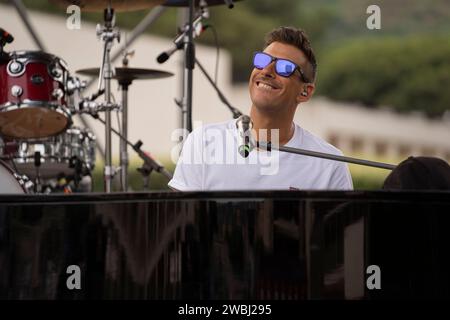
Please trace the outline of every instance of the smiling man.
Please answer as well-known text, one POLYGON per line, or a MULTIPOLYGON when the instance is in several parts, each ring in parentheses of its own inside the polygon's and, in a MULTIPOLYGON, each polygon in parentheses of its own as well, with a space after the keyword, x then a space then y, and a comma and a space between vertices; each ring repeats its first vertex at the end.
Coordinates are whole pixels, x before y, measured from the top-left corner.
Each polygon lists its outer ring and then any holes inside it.
MULTIPOLYGON (((352 180, 346 163, 324 159, 273 151, 269 152, 256 149, 251 152, 247 158, 243 159, 238 152, 238 133, 236 129, 236 119, 222 123, 205 125, 194 130, 186 139, 173 178, 168 184, 172 189, 182 191, 207 190, 298 190, 337 189, 348 190, 353 189, 352 180)), ((341 151, 294 123, 293 119, 298 106, 302 103, 308 101, 314 93, 317 64, 314 54, 307 36, 304 31, 290 27, 280 27, 267 34, 264 51, 255 53, 253 57, 253 68, 249 82, 249 91, 252 103, 250 114, 253 125, 253 137, 259 141, 269 141, 273 144, 333 154, 342 155, 341 151)))

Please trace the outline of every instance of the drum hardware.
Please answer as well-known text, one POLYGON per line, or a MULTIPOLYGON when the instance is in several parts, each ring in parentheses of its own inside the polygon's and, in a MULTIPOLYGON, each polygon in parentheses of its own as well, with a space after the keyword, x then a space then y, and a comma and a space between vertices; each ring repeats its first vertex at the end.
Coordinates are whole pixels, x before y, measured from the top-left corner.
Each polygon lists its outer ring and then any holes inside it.
POLYGON ((103 11, 105 7, 109 6, 115 8, 116 12, 126 12, 138 10, 149 9, 153 7, 163 3, 165 1, 163 0, 104 0, 49 0, 53 3, 64 9, 65 9, 70 5, 76 5, 80 7, 83 12, 99 12, 103 11))
POLYGON ((12 160, 15 171, 28 176, 34 183, 34 192, 42 194, 54 192, 63 192, 67 193, 73 190, 78 191, 82 181, 83 183, 82 189, 87 192, 93 188, 88 188, 85 177, 91 174, 95 165, 95 154, 96 140, 94 135, 90 131, 72 127, 62 134, 45 140, 4 142, 0 151, 4 156, 1 158, 12 160), (62 189, 62 184, 58 182, 63 177, 67 183, 62 189))
POLYGON ((33 187, 33 183, 25 176, 20 175, 13 171, 4 161, 0 160, 0 194, 23 194, 32 193, 33 187))
POLYGON ((74 109, 76 113, 81 114, 85 113, 90 114, 96 114, 99 112, 103 112, 111 110, 120 110, 121 108, 120 104, 114 103, 108 103, 104 102, 98 103, 94 101, 86 100, 82 100, 79 104, 77 109, 74 109))
MULTIPOLYGON (((104 80, 104 91, 106 103, 101 111, 105 111, 105 166, 104 170, 105 192, 112 192, 112 179, 116 172, 112 165, 112 156, 111 133, 112 128, 111 123, 111 109, 107 109, 114 104, 111 103, 111 80, 114 76, 111 61, 110 53, 114 40, 120 41, 120 33, 115 27, 115 16, 113 6, 118 2, 111 1, 104 3, 107 7, 104 11, 104 26, 97 25, 97 35, 104 43, 104 47, 101 67, 96 74, 98 74, 98 82, 97 91, 100 92, 104 80)), ((123 78, 121 75, 122 70, 116 68, 116 79, 123 82, 130 82, 136 79, 149 78, 148 72, 140 73, 136 70, 132 70, 132 78, 130 79, 128 67, 123 78)), ((127 177, 125 177, 127 170, 127 161, 123 151, 126 148, 122 147, 121 157, 122 177, 122 190, 127 190, 127 177)), ((81 106, 91 114, 95 114, 98 110, 98 106, 92 105, 90 101, 81 106)), ((127 99, 127 91, 129 84, 121 86, 124 97, 125 103, 127 99)), ((97 7, 93 7, 93 3, 99 3, 95 1, 88 4, 87 2, 81 4, 92 7, 94 10, 100 9, 97 7)), ((127 122, 127 110, 125 110, 125 122, 127 122)), ((156 2, 152 1, 153 5, 156 2)))
POLYGON ((8 56, 5 52, 4 54, 4 48, 6 45, 7 44, 11 43, 14 41, 14 37, 8 32, 5 30, 1 28, 0 29, 0 63, 2 63, 4 61, 8 61, 8 56))
MULTIPOLYGON (((149 179, 150 175, 153 170, 165 176, 168 180, 172 180, 172 176, 163 166, 163 165, 148 155, 148 154, 141 150, 141 146, 144 145, 140 139, 136 144, 132 145, 133 150, 138 154, 140 158, 144 161, 142 167, 137 169, 143 177, 144 185, 144 190, 149 190, 149 179)), ((128 140, 126 144, 130 144, 128 140)))
POLYGON ((11 89, 11 95, 15 97, 20 97, 22 95, 23 91, 22 87, 17 85, 13 85, 11 89))
MULTIPOLYGON (((115 72, 112 78, 117 80, 122 92, 122 105, 121 109, 122 113, 122 128, 121 133, 125 140, 120 139, 120 172, 115 173, 120 173, 121 191, 128 191, 128 158, 127 145, 124 141, 128 139, 128 89, 134 80, 160 79, 173 76, 173 73, 151 69, 144 69, 127 67, 129 53, 126 52, 122 62, 125 67, 119 68, 114 68, 115 72)), ((94 102, 88 100, 84 100, 81 106, 81 112, 96 114, 97 112, 107 110, 94 102)), ((92 76, 99 74, 99 68, 89 68, 76 71, 78 74, 92 76)))
POLYGON ((153 170, 153 169, 146 164, 146 162, 144 162, 140 168, 137 168, 137 171, 142 175, 143 179, 143 190, 148 191, 150 187, 149 188, 150 175, 153 170))
MULTIPOLYGON (((125 40, 125 41, 111 57, 112 62, 116 61, 117 58, 121 56, 123 51, 128 47, 158 19, 169 7, 157 6, 164 1, 147 1, 146 8, 152 8, 136 26, 125 40)), ((107 1, 100 2, 96 1, 91 1, 75 0, 71 1, 67 0, 55 0, 52 2, 60 5, 65 11, 70 4, 79 5, 82 7, 83 11, 87 10, 103 12, 104 8, 108 5, 107 1), (89 9, 85 7, 89 5, 89 9)), ((119 2, 113 1, 108 3, 114 8, 115 8, 119 11, 131 11, 142 8, 136 8, 137 3, 133 0, 129 0, 125 1, 121 0, 119 2)), ((98 143, 98 151, 102 158, 105 159, 105 149, 98 143)), ((90 127, 83 116, 78 118, 86 128, 90 127)), ((90 79, 87 84, 87 88, 91 86, 97 79, 90 79)), ((99 76, 96 73, 95 77, 99 76)), ((94 101, 94 98, 90 99, 94 101)))
MULTIPOLYGON (((79 77, 69 76, 68 79, 67 83, 67 87, 66 89, 68 94, 70 95, 80 92, 86 88, 87 82, 83 80, 83 81, 78 78, 79 77)), ((90 100, 94 100, 96 99, 92 99, 90 100)))
MULTIPOLYGON (((106 105, 108 106, 112 104, 111 97, 112 99, 111 88, 112 68, 110 56, 111 50, 114 40, 120 41, 120 32, 115 27, 115 19, 114 10, 111 6, 111 2, 109 2, 107 7, 104 11, 104 26, 97 25, 97 36, 104 42, 104 46, 102 62, 99 74, 99 78, 97 91, 102 90, 102 80, 104 79, 105 84, 104 85, 106 105)), ((105 156, 104 179, 104 184, 105 192, 110 193, 112 190, 112 181, 114 174, 114 169, 112 166, 112 152, 111 129, 112 129, 111 122, 111 110, 105 109, 105 119, 106 123, 105 130, 105 156)))
MULTIPOLYGON (((129 146, 133 148, 133 149, 144 162, 143 166, 137 170, 143 174, 144 182, 144 186, 146 185, 148 189, 148 178, 151 172, 155 171, 165 176, 168 180, 172 179, 172 174, 165 169, 163 165, 146 153, 140 149, 143 144, 140 139, 135 145, 128 140, 119 132, 112 127, 112 132, 114 133, 129 146)), ((97 115, 99 114, 91 114, 92 117, 97 120, 106 125, 106 122, 97 115)))
POLYGON ((34 187, 34 183, 25 175, 20 175, 16 173, 14 173, 14 175, 16 178, 26 191, 26 193, 33 193, 34 187))
MULTIPOLYGON (((128 139, 128 89, 132 82, 132 79, 127 79, 123 78, 118 80, 122 93, 122 119, 121 134, 123 135, 124 139, 128 139)), ((124 140, 120 139, 120 179, 121 191, 126 192, 128 191, 128 170, 129 160, 128 156, 127 145, 124 140)), ((126 49, 124 52, 124 56, 122 60, 122 64, 124 68, 128 68, 128 62, 129 64, 128 56, 134 56, 134 51, 128 53, 126 49)))
MULTIPOLYGON (((127 81, 141 80, 160 79, 168 77, 173 76, 173 73, 168 72, 154 69, 149 69, 126 67, 116 67, 113 74, 112 79, 115 79, 119 81, 124 81, 129 82, 127 81)), ((91 76, 96 76, 99 72, 99 68, 87 68, 85 69, 81 69, 75 72, 82 75, 91 76)))
POLYGON ((0 28, 0 48, 2 49, 7 43, 11 43, 14 41, 14 37, 8 32, 2 28, 0 28))
POLYGON ((72 123, 71 114, 67 106, 68 95, 66 85, 68 77, 67 64, 61 59, 53 55, 39 51, 17 51, 6 54, 7 58, 0 61, 0 72, 6 76, 0 78, 0 87, 5 89, 0 92, 0 135, 16 139, 42 139, 57 135, 69 127, 72 123))
POLYGON ((35 185, 35 193, 41 193, 42 191, 41 187, 42 187, 40 174, 41 158, 41 153, 38 151, 37 150, 34 154, 34 167, 36 172, 35 185))
POLYGON ((7 71, 8 75, 13 76, 11 77, 16 77, 20 76, 25 72, 25 68, 24 64, 20 62, 15 60, 11 60, 8 64, 7 67, 7 71))
MULTIPOLYGON (((128 159, 127 146, 130 145, 145 162, 139 170, 144 178, 144 187, 148 188, 149 176, 153 170, 160 172, 170 179, 171 175, 157 162, 141 150, 142 141, 133 145, 128 140, 128 89, 133 80, 162 78, 173 75, 162 71, 132 68, 128 68, 128 57, 132 54, 126 51, 123 60, 123 68, 112 69, 110 54, 115 39, 120 43, 120 33, 115 27, 115 16, 113 6, 120 1, 91 1, 84 4, 96 11, 93 6, 100 3, 104 9, 104 26, 97 25, 97 35, 104 43, 102 62, 101 67, 94 69, 94 75, 99 75, 98 84, 98 91, 90 97, 69 105, 74 108, 67 108, 67 100, 71 95, 78 94, 86 88, 86 83, 68 75, 67 68, 59 58, 46 60, 41 56, 30 53, 25 57, 18 52, 8 56, 8 60, 0 65, 9 76, 8 80, 24 76, 29 78, 29 83, 36 86, 42 86, 51 81, 59 83, 48 92, 49 99, 35 99, 29 95, 26 87, 14 82, 10 89, 10 95, 17 100, 0 101, 0 134, 4 129, 1 124, 10 120, 10 116, 16 116, 9 111, 15 111, 23 106, 33 109, 49 107, 54 108, 48 113, 59 112, 64 116, 68 115, 68 123, 62 132, 71 126, 71 113, 87 113, 100 120, 105 126, 106 155, 104 172, 105 180, 105 192, 111 192, 113 174, 120 172, 121 176, 121 189, 126 192, 128 185, 128 159), (112 132, 118 135, 121 143, 120 152, 121 165, 119 169, 112 168, 111 159, 112 151, 111 138, 112 132), (111 127, 111 110, 122 110, 122 130, 121 134, 111 127), (117 79, 122 92, 122 106, 113 102, 111 90, 111 79, 117 79), (32 73, 29 69, 30 62, 37 62, 47 67, 45 72, 32 73), (104 93, 106 101, 98 103, 93 101, 104 93), (104 121, 98 117, 98 112, 106 112, 104 121), (12 106, 17 109, 6 109, 12 106)), ((185 30, 178 40, 177 50, 183 47, 186 53, 183 97, 182 104, 187 117, 185 127, 191 127, 189 120, 192 114, 192 71, 196 62, 203 69, 195 57, 195 48, 193 43, 194 31, 201 23, 202 18, 207 16, 206 5, 227 4, 232 5, 232 1, 204 1, 167 1, 165 5, 170 6, 189 6, 189 23, 185 25, 185 30), (194 2, 201 6, 199 13, 193 22, 194 2)), ((35 171, 36 192, 43 192, 43 189, 39 190, 39 186, 44 184, 41 178, 42 168, 42 159, 53 159, 37 151, 33 155, 35 171)), ((31 142, 59 135, 60 132, 46 135, 32 133, 33 136, 21 132, 12 137, 19 140, 31 142)), ((75 181, 79 181, 85 168, 79 158, 73 157, 68 160, 68 167, 74 170, 75 181)), ((235 115, 239 112, 230 105, 215 86, 221 100, 226 104, 235 115)), ((45 117, 37 118, 36 114, 41 115, 41 110, 34 110, 29 116, 41 122, 45 121, 45 117)), ((140 1, 129 1, 129 6, 124 10, 128 11, 140 1)), ((62 178, 58 180, 59 185, 66 185, 60 182, 67 178, 62 178)), ((40 66, 39 71, 44 69, 40 66)))

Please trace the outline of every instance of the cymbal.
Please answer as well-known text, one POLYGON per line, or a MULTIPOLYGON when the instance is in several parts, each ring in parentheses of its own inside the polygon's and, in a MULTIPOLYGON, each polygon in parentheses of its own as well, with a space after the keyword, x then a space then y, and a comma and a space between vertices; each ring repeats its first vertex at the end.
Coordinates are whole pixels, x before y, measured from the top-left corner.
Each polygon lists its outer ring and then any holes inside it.
MULTIPOLYGON (((118 82, 130 82, 134 80, 159 79, 173 76, 173 73, 158 70, 150 69, 145 69, 125 67, 114 68, 114 74, 112 78, 120 81, 118 82)), ((83 69, 76 71, 79 74, 89 76, 98 76, 100 69, 98 68, 86 68, 88 69, 83 69)))
MULTIPOLYGON (((163 4, 163 6, 180 7, 189 7, 189 0, 166 0, 163 4)), ((223 0, 205 0, 208 6, 223 5, 227 3, 223 0)), ((195 7, 199 7, 199 4, 201 0, 195 0, 195 7)), ((242 0, 233 0, 233 2, 237 2, 242 0)))
POLYGON ((66 9, 70 5, 76 5, 80 7, 82 11, 93 12, 101 12, 108 7, 111 3, 111 7, 117 12, 135 11, 136 10, 148 9, 161 4, 166 0, 49 0, 50 2, 59 6, 66 9))

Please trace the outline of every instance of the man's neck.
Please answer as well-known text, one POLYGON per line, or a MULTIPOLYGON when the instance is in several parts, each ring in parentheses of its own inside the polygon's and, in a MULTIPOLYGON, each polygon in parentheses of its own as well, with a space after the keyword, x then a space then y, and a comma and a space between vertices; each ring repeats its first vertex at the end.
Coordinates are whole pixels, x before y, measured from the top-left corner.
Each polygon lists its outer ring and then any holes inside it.
POLYGON ((294 133, 295 128, 293 122, 293 115, 287 114, 269 114, 261 112, 253 106, 251 108, 250 114, 253 124, 253 128, 256 133, 256 137, 259 142, 260 139, 269 141, 273 143, 279 143, 279 145, 285 145, 292 137, 294 133), (277 139, 275 132, 270 130, 279 130, 277 139), (261 136, 264 135, 262 130, 266 130, 268 136, 261 136))

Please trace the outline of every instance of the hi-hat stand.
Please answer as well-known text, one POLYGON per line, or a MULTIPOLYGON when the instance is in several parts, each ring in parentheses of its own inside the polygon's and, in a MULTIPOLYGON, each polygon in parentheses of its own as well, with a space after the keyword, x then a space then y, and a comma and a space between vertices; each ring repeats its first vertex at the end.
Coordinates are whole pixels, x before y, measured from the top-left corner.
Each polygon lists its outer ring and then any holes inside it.
MULTIPOLYGON (((121 129, 124 139, 120 139, 120 176, 121 190, 125 192, 128 191, 128 170, 129 160, 128 156, 127 145, 125 142, 128 138, 128 90, 133 80, 129 79, 119 79, 119 85, 122 91, 122 127, 121 129)), ((128 56, 134 54, 134 52, 128 52, 125 50, 123 59, 122 61, 123 67, 128 67, 128 56)))

